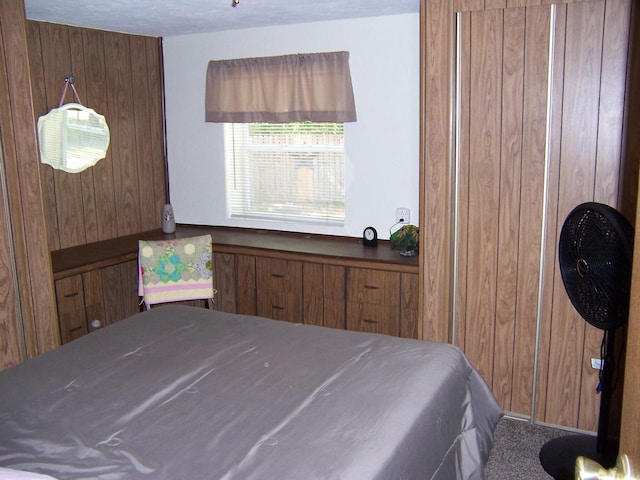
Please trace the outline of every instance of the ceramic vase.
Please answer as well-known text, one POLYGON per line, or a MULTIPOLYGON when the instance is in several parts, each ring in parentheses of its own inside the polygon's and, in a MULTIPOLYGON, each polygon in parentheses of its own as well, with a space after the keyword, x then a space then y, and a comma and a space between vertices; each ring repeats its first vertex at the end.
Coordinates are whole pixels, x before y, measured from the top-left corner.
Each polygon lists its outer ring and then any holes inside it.
POLYGON ((176 229, 176 225, 173 210, 171 204, 164 204, 162 212, 162 230, 165 234, 169 234, 174 233, 176 229))

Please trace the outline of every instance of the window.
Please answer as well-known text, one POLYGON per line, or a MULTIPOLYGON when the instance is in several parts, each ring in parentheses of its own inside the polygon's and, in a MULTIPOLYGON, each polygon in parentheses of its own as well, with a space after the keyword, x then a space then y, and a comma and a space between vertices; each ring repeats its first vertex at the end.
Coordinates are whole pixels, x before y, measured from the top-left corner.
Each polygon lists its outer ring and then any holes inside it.
POLYGON ((342 225, 345 217, 344 200, 344 136, 342 123, 295 122, 282 124, 268 123, 225 123, 225 136, 227 196, 230 215, 234 217, 300 222, 318 222, 342 225))

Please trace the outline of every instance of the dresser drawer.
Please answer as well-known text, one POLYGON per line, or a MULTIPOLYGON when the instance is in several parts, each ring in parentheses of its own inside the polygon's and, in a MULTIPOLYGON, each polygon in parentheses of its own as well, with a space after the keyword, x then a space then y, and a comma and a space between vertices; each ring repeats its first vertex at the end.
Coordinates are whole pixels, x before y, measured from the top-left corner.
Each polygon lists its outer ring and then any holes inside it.
POLYGON ((347 329, 349 330, 383 334, 395 336, 399 336, 399 305, 384 305, 369 303, 347 302, 347 329))
POLYGON ((347 282, 347 301, 380 305, 398 306, 400 297, 400 273, 371 269, 353 268, 349 268, 347 282))
POLYGON ((278 320, 284 320, 294 322, 303 322, 302 285, 302 262, 294 261, 257 257, 256 262, 256 289, 257 295, 256 302, 258 315, 278 320))

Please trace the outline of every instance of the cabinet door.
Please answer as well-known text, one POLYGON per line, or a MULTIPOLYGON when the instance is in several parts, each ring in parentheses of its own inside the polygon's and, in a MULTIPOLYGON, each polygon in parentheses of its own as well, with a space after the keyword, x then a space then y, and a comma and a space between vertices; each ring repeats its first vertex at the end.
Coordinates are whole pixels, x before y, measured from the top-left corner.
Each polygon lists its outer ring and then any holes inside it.
POLYGON ((419 339, 419 319, 418 314, 419 292, 419 278, 418 274, 402 273, 401 276, 400 302, 400 337, 419 339))
POLYGON ((342 329, 346 329, 346 268, 341 266, 328 265, 304 262, 303 267, 303 307, 304 323, 342 329))
POLYGON ((349 268, 347 279, 347 329, 354 330, 388 334, 398 336, 400 332, 399 322, 400 308, 400 273, 369 269, 349 268))
POLYGON ((82 275, 76 275, 74 276, 60 279, 55 282, 55 286, 60 328, 61 340, 63 344, 87 334, 87 324, 83 286, 82 275))
POLYGON ((255 256, 236 255, 235 261, 236 265, 236 311, 238 314, 251 315, 256 315, 256 275, 255 256))
POLYGON ((259 257, 256 261, 256 285, 257 315, 269 318, 294 322, 303 322, 302 293, 302 263, 298 261, 293 261, 259 257))
POLYGON ((220 253, 214 252, 214 261, 213 265, 214 273, 214 287, 217 291, 214 303, 214 309, 225 312, 232 313, 236 313, 236 307, 235 256, 232 254, 220 253))

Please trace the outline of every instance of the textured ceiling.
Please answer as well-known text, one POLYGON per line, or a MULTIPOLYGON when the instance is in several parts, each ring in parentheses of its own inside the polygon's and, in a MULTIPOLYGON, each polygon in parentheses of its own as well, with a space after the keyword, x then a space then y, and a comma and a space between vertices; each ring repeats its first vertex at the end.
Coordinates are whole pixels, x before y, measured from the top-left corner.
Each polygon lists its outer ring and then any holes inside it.
POLYGON ((243 0, 233 9, 230 0, 112 0, 108 1, 86 0, 25 0, 26 15, 28 19, 96 29, 159 37, 257 27, 332 20, 419 12, 419 0, 243 0))

